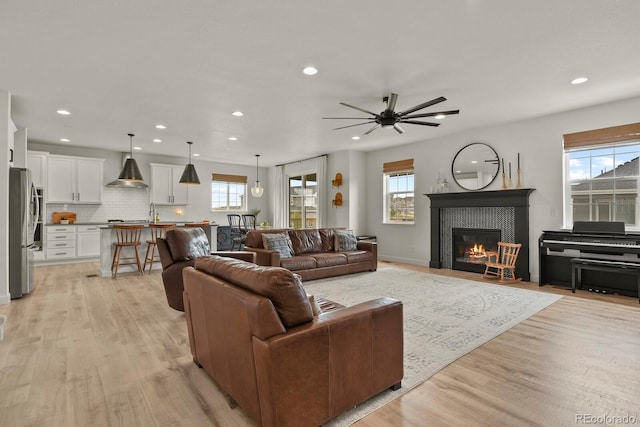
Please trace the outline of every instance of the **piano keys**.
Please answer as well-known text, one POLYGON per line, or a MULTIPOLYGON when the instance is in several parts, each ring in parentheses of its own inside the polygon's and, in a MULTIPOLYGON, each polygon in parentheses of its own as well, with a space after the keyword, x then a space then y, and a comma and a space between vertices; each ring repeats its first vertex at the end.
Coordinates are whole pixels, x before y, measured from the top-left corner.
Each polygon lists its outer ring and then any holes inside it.
MULTIPOLYGON (((640 263, 640 233, 625 233, 624 222, 576 222, 572 231, 544 231, 539 239, 539 286, 550 284, 571 287, 571 259, 576 258, 640 263)), ((623 295, 638 296, 637 284, 633 278, 628 275, 613 272, 593 271, 585 271, 582 278, 583 288, 597 292, 610 293, 617 293, 623 295)))

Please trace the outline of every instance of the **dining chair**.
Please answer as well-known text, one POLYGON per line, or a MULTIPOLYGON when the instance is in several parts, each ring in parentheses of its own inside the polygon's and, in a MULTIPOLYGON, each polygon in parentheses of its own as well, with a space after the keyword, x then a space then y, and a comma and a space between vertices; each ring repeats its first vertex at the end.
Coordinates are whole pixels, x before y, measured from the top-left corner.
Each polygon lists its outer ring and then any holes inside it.
POLYGON ((233 251, 236 245, 238 246, 238 250, 242 250, 242 246, 246 240, 246 234, 243 229, 241 225, 241 215, 237 214, 228 214, 227 216, 230 228, 230 235, 232 242, 231 250, 233 251))
POLYGON ((159 260, 159 255, 156 254, 157 244, 157 239, 160 237, 165 237, 166 231, 170 229, 175 228, 176 224, 149 224, 150 235, 150 239, 146 241, 147 245, 143 267, 143 271, 146 270, 147 261, 150 264, 149 271, 150 273, 152 269, 154 261, 159 260))
POLYGON ((143 270, 137 247, 141 244, 140 239, 142 230, 144 226, 141 224, 115 224, 114 228, 116 235, 116 242, 113 243, 114 247, 114 252, 111 269, 112 273, 112 278, 116 278, 118 271, 118 267, 122 265, 137 265, 137 269, 140 274, 143 274, 143 270), (136 256, 122 257, 122 250, 127 247, 132 248, 136 256))

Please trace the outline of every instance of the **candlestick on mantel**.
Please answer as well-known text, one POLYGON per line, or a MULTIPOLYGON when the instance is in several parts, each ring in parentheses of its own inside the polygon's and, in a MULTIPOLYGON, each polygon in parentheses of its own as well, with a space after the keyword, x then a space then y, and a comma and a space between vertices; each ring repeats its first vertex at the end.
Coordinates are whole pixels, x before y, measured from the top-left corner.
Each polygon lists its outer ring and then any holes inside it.
POLYGON ((509 162, 509 179, 512 179, 511 168, 511 162, 509 162))
POLYGON ((501 159, 502 165, 502 172, 504 175, 505 171, 504 162, 504 158, 501 159))
POLYGON ((517 167, 519 171, 520 169, 520 153, 517 153, 517 167))

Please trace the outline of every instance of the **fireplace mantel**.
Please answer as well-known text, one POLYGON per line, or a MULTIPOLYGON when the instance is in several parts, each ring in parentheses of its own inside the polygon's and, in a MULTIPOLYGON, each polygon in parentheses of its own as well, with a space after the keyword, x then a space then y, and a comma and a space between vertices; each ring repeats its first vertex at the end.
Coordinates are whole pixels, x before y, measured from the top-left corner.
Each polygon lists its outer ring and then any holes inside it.
POLYGON ((523 189, 450 193, 444 193, 424 194, 431 200, 431 259, 428 266, 435 268, 443 268, 441 238, 442 214, 446 209, 467 208, 514 208, 514 241, 522 244, 516 267, 516 275, 524 280, 530 280, 529 261, 529 196, 535 189, 523 189))

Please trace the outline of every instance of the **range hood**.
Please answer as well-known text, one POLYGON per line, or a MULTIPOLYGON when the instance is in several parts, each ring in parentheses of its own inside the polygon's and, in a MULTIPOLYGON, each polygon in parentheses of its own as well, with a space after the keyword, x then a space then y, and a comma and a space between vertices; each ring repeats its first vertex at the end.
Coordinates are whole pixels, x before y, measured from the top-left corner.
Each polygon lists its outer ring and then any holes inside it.
MULTIPOLYGON (((149 186, 143 182, 137 182, 117 179, 110 182, 105 187, 120 188, 146 189, 149 186)), ((122 165, 125 166, 127 161, 130 157, 130 153, 122 152, 122 165)))

